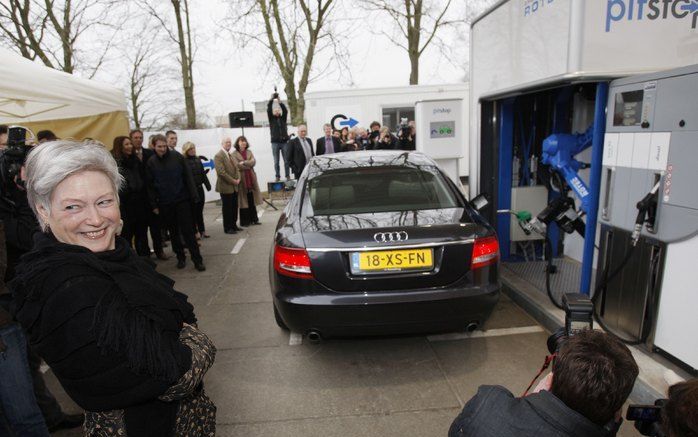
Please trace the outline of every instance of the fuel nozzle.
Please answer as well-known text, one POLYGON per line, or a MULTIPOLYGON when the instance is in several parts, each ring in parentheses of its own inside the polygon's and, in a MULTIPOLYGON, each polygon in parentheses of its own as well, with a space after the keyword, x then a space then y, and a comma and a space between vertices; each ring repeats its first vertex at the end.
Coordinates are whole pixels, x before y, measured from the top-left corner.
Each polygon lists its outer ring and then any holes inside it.
POLYGON ((636 246, 640 236, 643 226, 646 222, 650 229, 654 224, 658 200, 657 194, 660 186, 660 182, 657 182, 650 192, 641 200, 636 205, 638 213, 631 237, 632 246, 636 246))
POLYGON ((510 214, 515 217, 519 226, 526 235, 530 235, 532 231, 541 234, 545 233, 545 225, 537 221, 537 219, 533 217, 531 212, 526 210, 515 211, 511 210, 498 210, 497 212, 501 214, 510 214))

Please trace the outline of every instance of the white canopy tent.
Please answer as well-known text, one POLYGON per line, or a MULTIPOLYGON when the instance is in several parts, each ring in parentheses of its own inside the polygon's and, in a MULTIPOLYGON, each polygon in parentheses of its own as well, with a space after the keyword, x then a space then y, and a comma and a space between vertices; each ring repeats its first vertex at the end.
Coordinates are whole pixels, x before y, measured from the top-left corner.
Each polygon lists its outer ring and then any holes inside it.
POLYGON ((115 136, 128 134, 129 123, 123 90, 91 80, 82 79, 67 73, 52 69, 31 61, 4 48, 0 48, 0 124, 25 126, 36 132, 43 129, 51 129, 58 137, 82 139, 88 137, 99 140, 110 148, 115 136))

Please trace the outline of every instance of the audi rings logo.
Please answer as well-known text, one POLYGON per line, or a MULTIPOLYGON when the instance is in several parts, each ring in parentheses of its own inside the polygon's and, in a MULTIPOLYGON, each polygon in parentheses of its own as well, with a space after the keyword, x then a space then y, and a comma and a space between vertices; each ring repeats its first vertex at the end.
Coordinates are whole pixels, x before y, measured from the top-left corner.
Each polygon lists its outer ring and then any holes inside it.
POLYGON ((397 231, 395 232, 387 232, 377 233, 373 235, 374 240, 378 243, 383 243, 394 242, 407 241, 409 237, 408 236, 407 232, 403 231, 397 231))

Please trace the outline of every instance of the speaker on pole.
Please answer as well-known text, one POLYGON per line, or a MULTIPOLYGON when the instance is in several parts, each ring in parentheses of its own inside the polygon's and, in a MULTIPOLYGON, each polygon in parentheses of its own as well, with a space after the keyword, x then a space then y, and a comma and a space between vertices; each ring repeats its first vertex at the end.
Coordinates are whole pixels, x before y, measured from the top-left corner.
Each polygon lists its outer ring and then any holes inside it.
POLYGON ((253 112, 249 111, 242 111, 238 112, 229 112, 229 123, 231 128, 242 128, 242 133, 244 136, 244 127, 254 127, 253 112))

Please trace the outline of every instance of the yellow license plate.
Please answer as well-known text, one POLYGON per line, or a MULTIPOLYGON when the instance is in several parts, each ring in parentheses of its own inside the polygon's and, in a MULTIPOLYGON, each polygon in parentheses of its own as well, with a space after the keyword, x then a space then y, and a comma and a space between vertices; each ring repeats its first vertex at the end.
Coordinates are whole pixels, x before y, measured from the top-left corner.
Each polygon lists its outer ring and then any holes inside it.
POLYGON ((411 250, 375 251, 365 252, 355 252, 351 254, 352 272, 394 271, 420 269, 423 270, 430 270, 433 266, 433 249, 413 249, 411 250))

